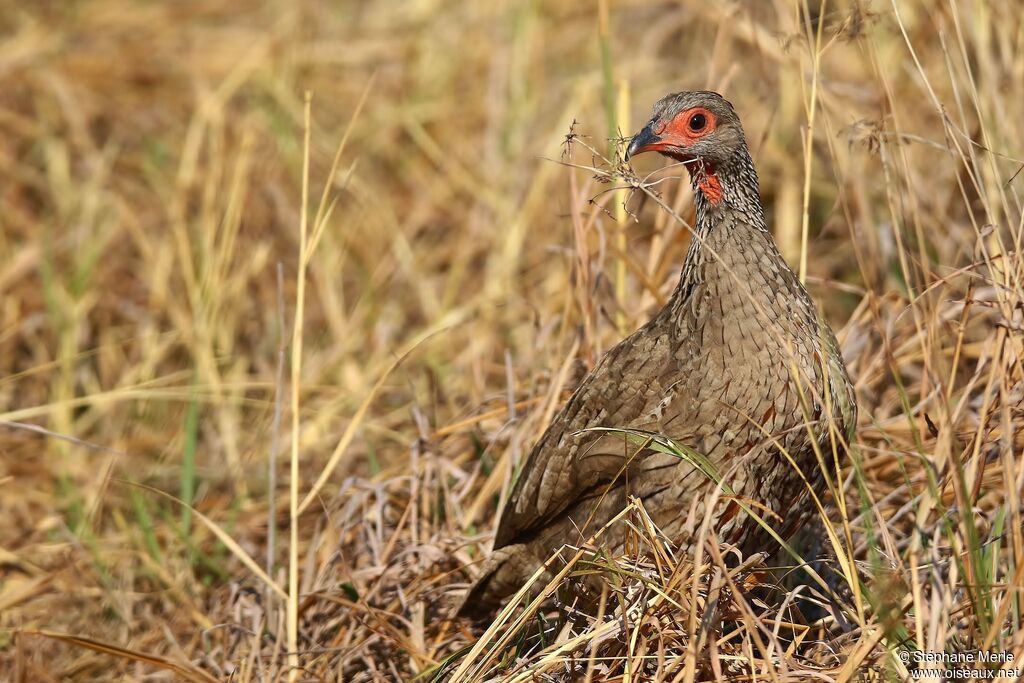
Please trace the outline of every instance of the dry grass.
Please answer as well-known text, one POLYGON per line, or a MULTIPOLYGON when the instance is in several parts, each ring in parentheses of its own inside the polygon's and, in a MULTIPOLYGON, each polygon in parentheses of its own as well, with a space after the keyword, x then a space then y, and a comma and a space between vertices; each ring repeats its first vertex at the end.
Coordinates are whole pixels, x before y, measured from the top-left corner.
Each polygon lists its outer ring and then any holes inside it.
MULTIPOLYGON (((1021 170, 1024 148, 1024 18, 1015 0, 839 0, 799 2, 603 3, 328 3, 267 0, 242 11, 226 0, 171 3, 6 3, 0 21, 0 418, 0 680, 696 680, 849 681, 873 669, 882 680, 908 680, 897 652, 987 649, 1023 656, 1024 282, 1021 170), (755 564, 730 572, 710 529, 696 559, 661 540, 639 505, 623 513, 636 530, 635 550, 624 557, 582 557, 574 571, 604 571, 609 581, 598 617, 509 608, 489 627, 447 620, 448 607, 475 574, 512 472, 582 372, 671 292, 689 235, 681 222, 642 196, 608 192, 608 165, 576 143, 572 161, 600 172, 560 164, 569 127, 601 155, 617 122, 644 121, 649 105, 667 91, 695 86, 724 91, 743 116, 779 242, 839 331, 862 407, 857 442, 833 495, 835 541, 861 574, 849 605, 808 626, 795 599, 812 588, 766 589, 775 578, 755 564), (304 92, 312 92, 311 125, 304 128, 304 92)), ((685 220, 693 213, 688 184, 670 178, 656 189, 685 220)), ((636 167, 648 173, 661 163, 642 157, 636 167)))

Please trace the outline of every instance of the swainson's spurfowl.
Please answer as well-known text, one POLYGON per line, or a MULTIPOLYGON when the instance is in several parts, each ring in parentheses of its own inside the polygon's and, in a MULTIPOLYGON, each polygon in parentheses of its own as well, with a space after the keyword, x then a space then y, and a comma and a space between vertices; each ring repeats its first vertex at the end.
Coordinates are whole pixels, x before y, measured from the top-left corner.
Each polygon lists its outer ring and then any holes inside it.
MULTIPOLYGON (((744 555, 779 547, 737 500, 758 514, 785 538, 813 513, 807 487, 821 494, 824 483, 815 450, 832 463, 829 425, 848 439, 856 422, 856 398, 834 334, 774 244, 759 197, 758 180, 739 119, 732 105, 716 92, 694 91, 672 94, 656 103, 649 123, 630 140, 626 158, 654 150, 687 166, 695 195, 696 225, 677 287, 666 305, 646 324, 607 352, 575 391, 527 458, 505 503, 488 565, 463 602, 462 613, 486 611, 517 591, 543 562, 564 545, 578 546, 625 508, 631 495, 639 498, 663 534, 684 549, 707 515, 719 540, 737 546, 744 555), (732 491, 710 509, 707 503, 717 484, 695 461, 648 449, 637 452, 643 444, 597 428, 619 428, 661 434, 705 457, 732 491)), ((605 532, 597 544, 613 552, 622 550, 628 527, 618 522, 605 532)))

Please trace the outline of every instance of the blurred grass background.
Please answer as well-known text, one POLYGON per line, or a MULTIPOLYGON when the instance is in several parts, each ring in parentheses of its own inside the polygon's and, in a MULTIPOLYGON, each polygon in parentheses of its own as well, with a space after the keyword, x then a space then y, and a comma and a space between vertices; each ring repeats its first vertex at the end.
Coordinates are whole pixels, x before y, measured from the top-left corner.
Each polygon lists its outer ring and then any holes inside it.
MULTIPOLYGON (((296 438, 300 495, 306 495, 338 453, 314 502, 297 518, 302 676, 398 681, 431 671, 474 639, 471 629, 440 620, 444 602, 470 579, 515 462, 526 454, 564 394, 607 347, 645 321, 674 285, 689 233, 662 211, 558 160, 604 164, 565 138, 570 131, 609 159, 664 93, 697 87, 723 91, 742 115, 777 240, 839 332, 862 406, 855 472, 846 484, 863 512, 849 522, 850 553, 876 582, 861 606, 866 625, 846 639, 837 672, 873 666, 900 681, 896 633, 924 650, 982 646, 1021 652, 1022 316, 1020 169, 1024 155, 1024 22, 1015 0, 683 2, 261 2, 3 2, 0 18, 0 516, 0 670, 12 680, 142 680, 159 669, 187 679, 284 680, 289 676, 284 603, 238 559, 246 553, 283 588, 288 567, 288 447, 296 438), (316 215, 324 186, 333 208, 311 230, 303 320, 299 430, 292 429, 287 363, 293 354, 301 214, 316 215), (303 207, 304 97, 311 92, 310 201, 303 207), (90 638, 89 645, 37 634, 41 630, 90 638), (191 507, 234 539, 225 545, 191 507), (352 123, 337 169, 331 160, 352 123), (126 648, 113 657, 96 643, 126 648)), ((480 677, 564 670, 564 663, 523 646, 513 661, 494 657, 480 677)), ((658 187, 683 217, 693 215, 688 183, 670 180, 658 187)), ((640 670, 610 655, 606 680, 640 670)), ((641 157, 637 170, 654 172, 663 162, 641 157)))

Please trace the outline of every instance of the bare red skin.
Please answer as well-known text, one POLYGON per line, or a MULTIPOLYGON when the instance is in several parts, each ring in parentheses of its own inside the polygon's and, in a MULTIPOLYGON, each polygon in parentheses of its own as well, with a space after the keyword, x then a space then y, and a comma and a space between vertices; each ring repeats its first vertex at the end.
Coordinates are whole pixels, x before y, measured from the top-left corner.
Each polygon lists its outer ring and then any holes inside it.
MULTIPOLYGON (((685 155, 685 149, 700 139, 714 132, 718 122, 713 113, 702 107, 695 107, 681 112, 674 118, 666 122, 660 122, 654 131, 662 140, 644 147, 636 152, 657 151, 673 157, 685 162, 693 159, 685 155), (689 121, 696 114, 702 114, 706 121, 704 128, 698 131, 690 130, 689 121)), ((718 177, 710 166, 706 165, 697 172, 701 175, 698 179, 698 187, 712 205, 716 204, 722 199, 723 191, 718 177)))

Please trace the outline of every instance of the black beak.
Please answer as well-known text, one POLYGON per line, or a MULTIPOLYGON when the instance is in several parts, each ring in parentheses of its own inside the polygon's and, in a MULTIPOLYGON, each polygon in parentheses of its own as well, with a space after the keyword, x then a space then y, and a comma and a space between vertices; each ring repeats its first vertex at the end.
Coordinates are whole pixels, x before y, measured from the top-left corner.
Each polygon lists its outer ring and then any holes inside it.
POLYGON ((627 161, 635 155, 649 150, 651 146, 656 144, 662 140, 652 129, 652 122, 647 125, 631 139, 626 152, 625 159, 627 161))

